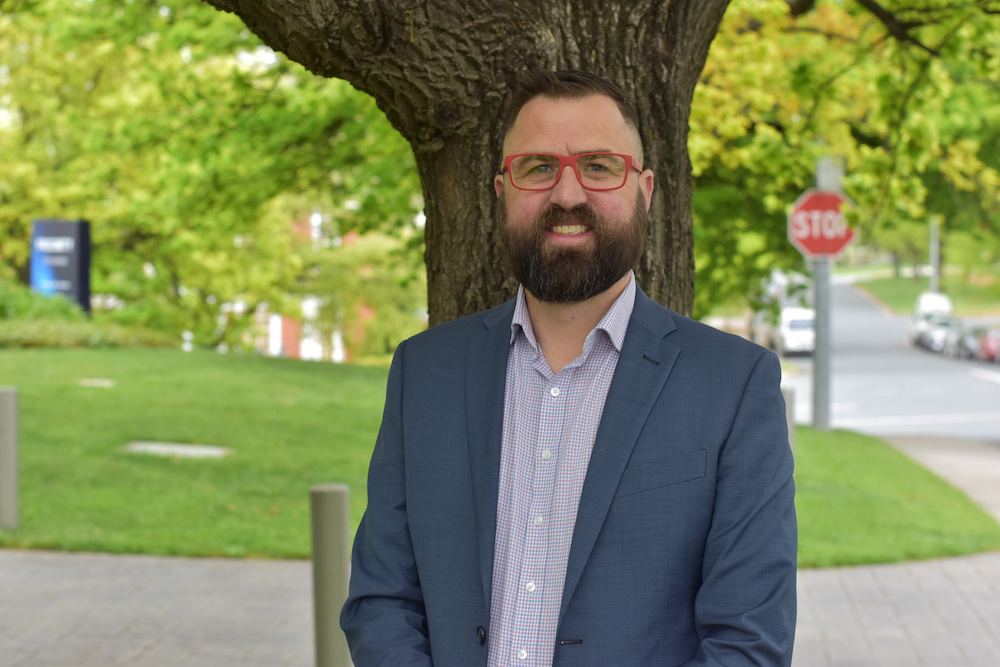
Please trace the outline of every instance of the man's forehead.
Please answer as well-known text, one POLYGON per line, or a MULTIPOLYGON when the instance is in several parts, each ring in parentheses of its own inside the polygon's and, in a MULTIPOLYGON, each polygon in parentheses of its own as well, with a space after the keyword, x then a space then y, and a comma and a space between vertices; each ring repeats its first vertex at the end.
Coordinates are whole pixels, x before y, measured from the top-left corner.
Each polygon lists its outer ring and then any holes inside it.
POLYGON ((604 95, 594 94, 579 98, 538 96, 526 103, 519 113, 504 142, 505 153, 537 150, 541 152, 550 152, 631 151, 638 135, 628 124, 614 100, 604 95))

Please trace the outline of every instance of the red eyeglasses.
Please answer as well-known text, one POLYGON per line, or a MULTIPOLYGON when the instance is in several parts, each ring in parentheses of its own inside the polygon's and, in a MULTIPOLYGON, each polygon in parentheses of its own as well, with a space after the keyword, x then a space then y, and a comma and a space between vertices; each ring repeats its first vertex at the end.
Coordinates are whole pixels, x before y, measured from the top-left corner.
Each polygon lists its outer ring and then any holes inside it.
POLYGON ((612 153, 588 153, 570 156, 540 153, 525 153, 504 156, 504 172, 508 173, 515 188, 532 191, 542 191, 554 188, 558 182, 565 167, 571 167, 582 187, 589 190, 604 191, 619 189, 626 184, 630 168, 641 173, 641 169, 635 165, 632 156, 612 153))

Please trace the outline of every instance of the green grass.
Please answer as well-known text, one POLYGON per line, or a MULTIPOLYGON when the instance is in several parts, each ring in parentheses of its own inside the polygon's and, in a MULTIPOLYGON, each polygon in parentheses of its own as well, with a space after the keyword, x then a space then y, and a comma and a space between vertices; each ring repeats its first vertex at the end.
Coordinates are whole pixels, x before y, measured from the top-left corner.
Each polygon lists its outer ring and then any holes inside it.
MULTIPOLYGON (((141 553, 246 557, 307 558, 310 552, 308 489, 318 483, 341 482, 351 486, 351 518, 355 529, 365 506, 365 475, 381 415, 386 369, 171 350, 0 350, 0 385, 17 385, 20 405, 20 528, 0 533, 0 546, 141 553), (222 460, 176 459, 125 453, 121 448, 135 439, 228 446, 235 452, 222 460), (80 386, 83 378, 113 379, 113 388, 80 386)), ((820 433, 800 428, 796 450, 801 564, 807 566, 894 561, 1000 549, 1000 527, 959 493, 880 441, 844 432, 820 433)))
POLYGON ((365 505, 365 477, 384 396, 386 371, 382 369, 170 350, 0 350, 0 385, 18 385, 20 416, 20 529, 0 533, 0 545, 73 550, 230 556, 307 557, 310 553, 308 488, 314 484, 339 481, 352 487, 352 517, 356 526, 365 505), (125 453, 122 447, 137 440, 229 446, 235 452, 222 460, 194 460, 125 453), (80 386, 83 378, 113 379, 112 389, 80 386))
MULTIPOLYGON (((1000 289, 995 285, 974 285, 956 276, 945 276, 941 283, 941 291, 951 297, 956 316, 970 316, 1000 313, 1000 289)), ((882 278, 856 283, 898 314, 911 315, 918 295, 929 288, 929 278, 915 278, 882 278)))
POLYGON ((796 460, 797 506, 800 536, 799 566, 814 567, 889 562, 957 555, 1000 549, 1000 525, 963 494, 901 453, 875 438, 844 431, 821 433, 800 426, 796 431, 796 460))

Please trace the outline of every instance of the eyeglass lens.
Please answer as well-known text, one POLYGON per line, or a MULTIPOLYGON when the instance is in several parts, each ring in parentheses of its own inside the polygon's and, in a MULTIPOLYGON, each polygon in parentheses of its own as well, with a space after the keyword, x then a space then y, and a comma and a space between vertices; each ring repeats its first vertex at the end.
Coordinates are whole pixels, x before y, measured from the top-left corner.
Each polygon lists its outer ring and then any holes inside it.
MULTIPOLYGON (((626 161, 622 156, 611 154, 584 154, 576 158, 576 169, 582 184, 586 188, 598 190, 607 189, 615 189, 623 185, 627 176, 626 161)), ((560 161, 557 155, 523 155, 513 159, 511 163, 511 175, 516 186, 525 188, 542 189, 553 187, 560 176, 560 161)))

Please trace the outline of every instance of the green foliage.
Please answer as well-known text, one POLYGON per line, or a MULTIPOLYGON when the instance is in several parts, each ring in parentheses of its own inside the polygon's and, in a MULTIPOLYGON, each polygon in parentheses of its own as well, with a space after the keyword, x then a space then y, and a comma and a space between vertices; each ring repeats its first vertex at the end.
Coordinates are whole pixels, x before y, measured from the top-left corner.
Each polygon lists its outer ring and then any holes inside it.
POLYGON ((286 299, 306 265, 292 226, 320 207, 341 234, 353 229, 387 231, 409 224, 422 205, 415 165, 409 146, 391 127, 369 98, 342 81, 318 78, 265 47, 236 18, 194 0, 179 0, 168 5, 137 2, 109 3, 66 0, 6 3, 0 22, 0 185, 0 265, 26 282, 30 220, 38 218, 85 218, 93 223, 93 292, 116 295, 127 305, 112 317, 125 324, 140 324, 172 333, 192 330, 198 343, 239 345, 257 307, 267 302, 272 312, 295 309, 286 299))
POLYGON ((328 336, 335 330, 340 330, 353 357, 362 356, 384 355, 393 351, 400 341, 426 328, 426 274, 417 266, 405 240, 375 232, 363 235, 348 235, 338 247, 313 254, 310 270, 300 289, 305 293, 329 295, 320 308, 318 322, 321 333, 328 336))
POLYGON ((796 501, 800 540, 799 565, 805 567, 822 567, 952 556, 1000 548, 1000 525, 964 495, 903 455, 877 439, 843 431, 823 433, 800 427, 796 434, 796 501))
MULTIPOLYGON (((421 307, 420 299, 404 305, 422 279, 420 233, 410 223, 423 204, 412 152, 370 99, 342 81, 320 79, 268 49, 235 18, 194 0, 169 3, 15 0, 4 3, 0 21, 0 275, 27 281, 30 223, 37 218, 89 219, 94 233, 94 292, 115 295, 127 305, 105 316, 117 323, 171 332, 193 331, 198 343, 237 346, 247 339, 256 307, 266 304, 271 312, 296 313, 295 295, 312 290, 375 289, 366 302, 384 301, 390 284, 400 288, 368 326, 372 349, 391 347, 412 325, 405 314, 421 307), (403 240, 374 266, 387 275, 350 286, 348 278, 315 280, 317 266, 336 274, 341 258, 320 259, 289 228, 319 211, 331 237, 371 231, 403 240)), ((689 146, 696 183, 694 198, 696 283, 695 315, 701 317, 722 303, 759 306, 765 277, 775 268, 805 272, 804 260, 786 240, 786 210, 811 182, 817 157, 839 155, 846 166, 845 190, 859 205, 852 217, 863 242, 876 244, 912 260, 926 255, 928 219, 941 219, 947 259, 967 267, 969 276, 995 274, 1000 258, 1000 16, 983 13, 977 4, 882 2, 901 19, 911 39, 892 38, 883 22, 856 3, 819 0, 811 11, 793 19, 784 0, 733 0, 717 36, 693 102, 689 146)), ((352 317, 354 293, 311 292, 329 301, 322 326, 352 317)))
POLYGON ((137 327, 125 327, 109 322, 91 322, 77 304, 60 295, 44 296, 36 293, 12 280, 0 278, 0 348, 18 348, 41 347, 66 348, 91 347, 164 347, 175 346, 178 341, 166 334, 137 327))
POLYGON ((890 36, 886 25, 857 3, 820 0, 811 11, 792 19, 784 0, 733 0, 714 43, 692 107, 690 149, 696 182, 694 201, 697 280, 696 317, 722 302, 740 301, 752 305, 759 300, 763 277, 771 268, 805 270, 804 260, 786 240, 786 213, 794 201, 812 183, 816 160, 825 155, 841 157, 845 167, 844 190, 859 206, 850 216, 862 243, 874 244, 914 261, 927 257, 928 220, 940 219, 949 259, 983 272, 996 272, 1000 259, 1000 15, 983 12, 978 3, 881 3, 905 25, 909 39, 890 36))
POLYGON ((37 293, 13 280, 0 277, 0 322, 14 320, 50 320, 79 322, 86 319, 86 315, 79 306, 61 295, 45 296, 37 293))
POLYGON ((23 321, 0 322, 0 348, 85 348, 158 347, 176 347, 179 341, 167 334, 135 327, 124 327, 108 323, 98 323, 87 321, 63 321, 49 320, 23 321))

